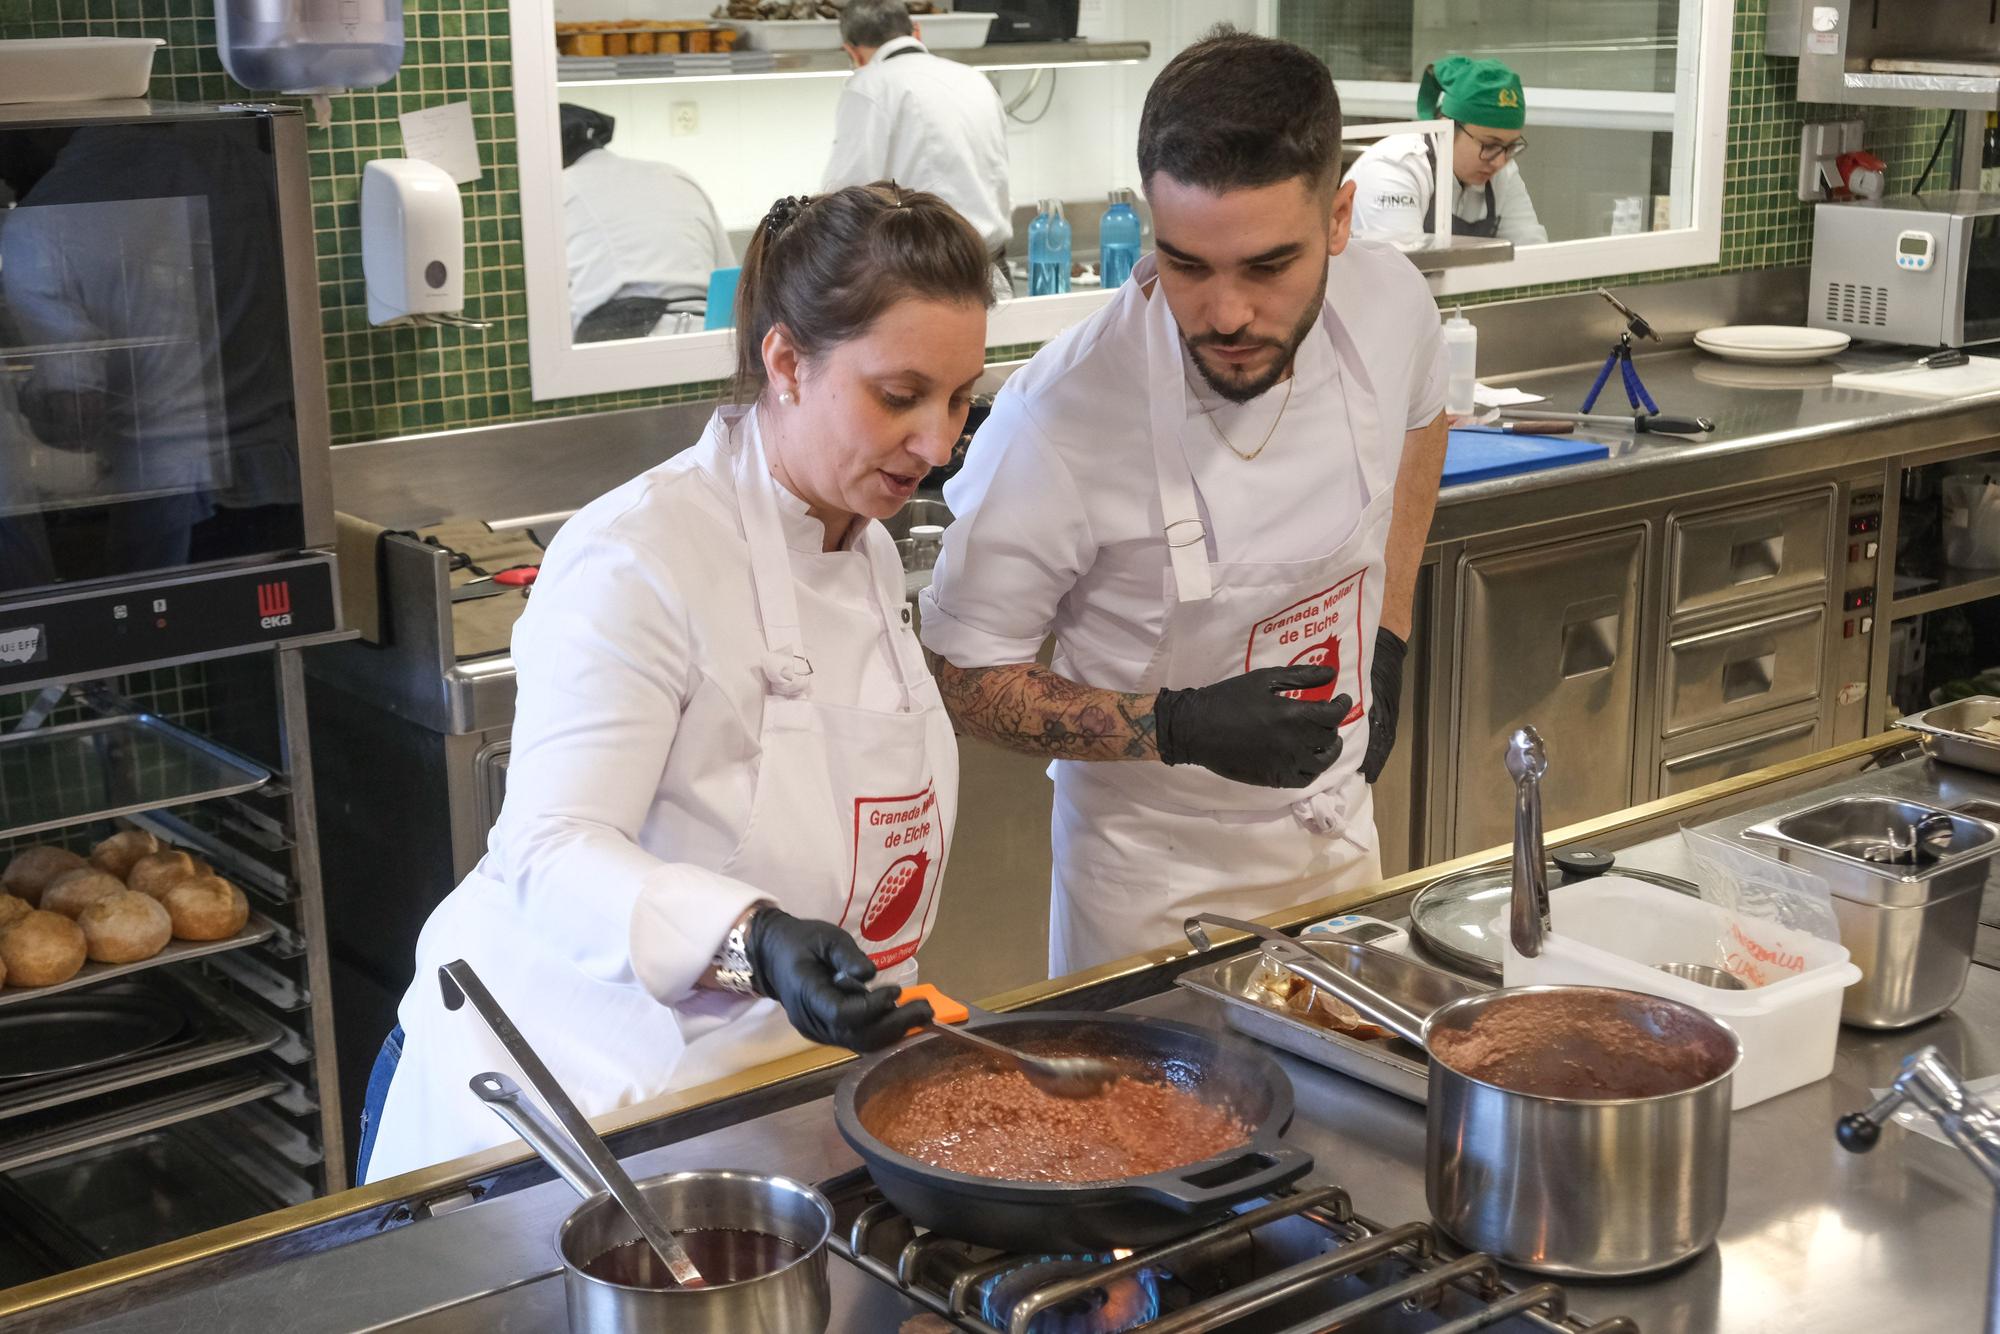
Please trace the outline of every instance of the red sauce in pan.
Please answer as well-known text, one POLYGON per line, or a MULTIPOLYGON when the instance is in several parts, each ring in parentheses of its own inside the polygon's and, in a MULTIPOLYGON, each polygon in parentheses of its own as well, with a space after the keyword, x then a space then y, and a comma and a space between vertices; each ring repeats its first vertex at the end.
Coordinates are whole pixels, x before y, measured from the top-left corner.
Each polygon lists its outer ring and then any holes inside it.
POLYGON ((971 1175, 1021 1181, 1071 1183, 1107 1181, 1164 1171, 1215 1156, 1248 1141, 1251 1130, 1233 1113, 1172 1084, 1136 1078, 1119 1078, 1094 1098, 1066 1099, 1042 1093, 1017 1071, 968 1066, 939 1073, 873 1101, 867 1119, 871 1131, 889 1147, 935 1167, 971 1175))

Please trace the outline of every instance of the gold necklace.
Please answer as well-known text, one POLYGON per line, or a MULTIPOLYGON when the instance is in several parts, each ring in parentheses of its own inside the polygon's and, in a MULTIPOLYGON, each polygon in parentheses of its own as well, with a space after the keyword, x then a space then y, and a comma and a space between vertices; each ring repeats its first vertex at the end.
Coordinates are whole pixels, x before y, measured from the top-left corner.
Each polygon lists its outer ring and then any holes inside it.
POLYGON ((1245 462, 1254 461, 1270 443, 1289 403, 1293 385, 1297 377, 1296 372, 1286 378, 1286 391, 1279 410, 1264 438, 1254 450, 1246 454, 1235 446, 1215 420, 1214 410, 1205 408, 1201 411, 1217 436, 1229 451, 1245 462))

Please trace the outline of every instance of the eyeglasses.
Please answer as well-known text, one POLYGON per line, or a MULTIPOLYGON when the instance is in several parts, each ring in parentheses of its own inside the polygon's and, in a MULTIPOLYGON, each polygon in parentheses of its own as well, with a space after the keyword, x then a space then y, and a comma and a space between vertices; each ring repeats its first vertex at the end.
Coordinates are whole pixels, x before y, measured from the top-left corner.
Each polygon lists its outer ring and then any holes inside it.
POLYGON ((1458 125, 1457 132, 1472 140, 1479 145, 1478 156, 1482 162, 1493 163, 1504 157, 1511 159, 1517 158, 1527 151, 1528 143, 1523 137, 1507 142, 1491 141, 1482 139, 1458 125))

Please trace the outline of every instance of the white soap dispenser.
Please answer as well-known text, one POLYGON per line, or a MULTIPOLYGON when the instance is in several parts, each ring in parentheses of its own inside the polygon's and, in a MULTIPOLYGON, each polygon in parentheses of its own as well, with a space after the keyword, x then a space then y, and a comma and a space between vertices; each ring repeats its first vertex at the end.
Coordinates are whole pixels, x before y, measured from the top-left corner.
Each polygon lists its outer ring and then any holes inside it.
POLYGON ((1446 411, 1454 417, 1471 417, 1476 411, 1475 399, 1477 331, 1473 323, 1464 317, 1461 306, 1442 324, 1442 338, 1445 348, 1448 375, 1446 402, 1446 411))
POLYGON ((368 162, 363 171, 361 202, 363 264, 367 290, 367 313, 371 324, 429 323, 462 324, 464 247, 464 212, 457 185, 446 171, 431 163, 413 159, 380 159, 368 162))

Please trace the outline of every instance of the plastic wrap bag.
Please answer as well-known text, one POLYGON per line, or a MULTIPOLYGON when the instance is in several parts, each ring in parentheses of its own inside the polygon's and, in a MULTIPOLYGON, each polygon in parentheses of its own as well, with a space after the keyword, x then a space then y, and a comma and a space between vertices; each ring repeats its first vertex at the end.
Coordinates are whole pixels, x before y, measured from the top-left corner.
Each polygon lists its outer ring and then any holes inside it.
POLYGON ((1690 828, 1681 829, 1683 844, 1697 871, 1696 879, 1703 900, 1722 910, 1724 926, 1717 942, 1720 965, 1750 986, 1763 986, 1806 971, 1806 962, 1798 948, 1798 937, 1808 936, 1838 943, 1840 936, 1830 888, 1823 877, 1763 854, 1738 840, 1721 838, 1690 828))

